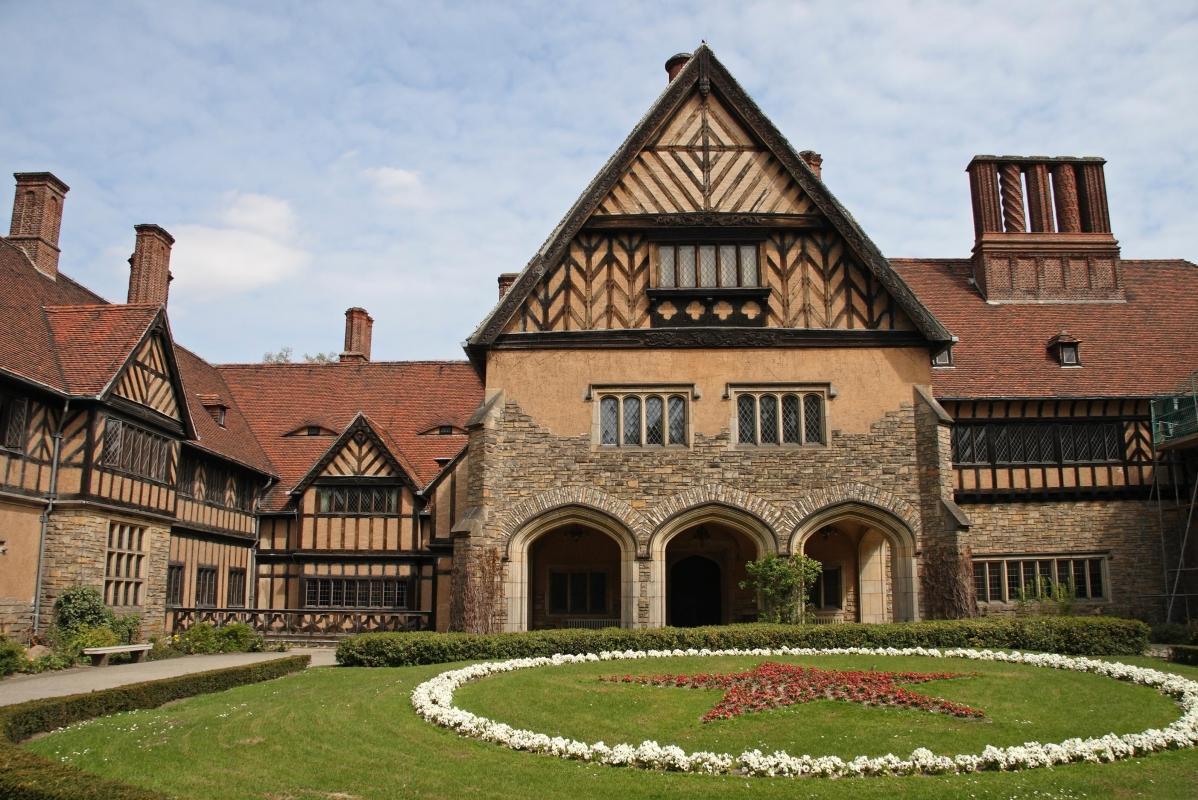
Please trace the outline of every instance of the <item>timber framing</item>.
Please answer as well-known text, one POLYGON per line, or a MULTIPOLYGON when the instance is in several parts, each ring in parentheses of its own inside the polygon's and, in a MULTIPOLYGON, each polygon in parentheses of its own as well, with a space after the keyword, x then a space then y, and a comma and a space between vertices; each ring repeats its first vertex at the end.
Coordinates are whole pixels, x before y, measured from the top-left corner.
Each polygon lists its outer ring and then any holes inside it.
MULTIPOLYGON (((782 164, 787 174, 798 184, 864 265, 909 315, 927 343, 951 342, 952 336, 905 283, 862 229, 714 55, 708 46, 703 43, 564 217, 500 301, 466 343, 467 353, 479 365, 478 352, 496 343, 508 321, 548 271, 564 258, 572 240, 583 228, 627 168, 696 88, 704 96, 715 91, 729 106, 754 137, 782 164)), ((704 225, 712 225, 713 214, 704 213, 704 225)))
POLYGON ((500 334, 490 346, 497 350, 576 349, 633 349, 663 347, 690 348, 891 347, 926 347, 927 341, 922 334, 909 331, 706 327, 671 329, 627 329, 500 334))
MULTIPOLYGON (((407 487, 414 493, 418 493, 420 489, 412 476, 416 473, 411 467, 403 461, 401 456, 393 452, 364 413, 359 412, 347 427, 306 474, 289 493, 295 496, 301 495, 306 488, 319 479, 323 482, 322 473, 333 461, 341 450, 357 435, 361 434, 371 441, 399 477, 398 482, 407 487)), ((356 482, 363 480, 376 481, 370 478, 359 478, 356 482)))

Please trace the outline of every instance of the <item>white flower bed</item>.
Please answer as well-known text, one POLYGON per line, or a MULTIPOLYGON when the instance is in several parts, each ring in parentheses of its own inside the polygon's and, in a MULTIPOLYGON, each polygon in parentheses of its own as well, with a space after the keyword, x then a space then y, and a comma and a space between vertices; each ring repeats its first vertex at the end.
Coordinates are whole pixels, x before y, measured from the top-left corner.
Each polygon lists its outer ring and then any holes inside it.
POLYGON ((610 765, 717 774, 733 773, 759 776, 820 777, 962 773, 990 770, 1015 770, 1076 762, 1107 762, 1163 750, 1190 747, 1198 744, 1198 682, 1152 669, 1090 659, 1058 655, 964 649, 892 648, 855 648, 817 649, 783 647, 771 649, 609 651, 582 655, 562 655, 482 663, 444 672, 414 688, 411 699, 416 712, 428 721, 470 737, 500 744, 512 749, 610 765), (1137 733, 1083 739, 1075 738, 1056 743, 1029 742, 1011 747, 987 746, 982 752, 944 756, 920 747, 904 758, 891 754, 879 757, 858 756, 848 761, 835 756, 790 755, 782 750, 767 754, 755 749, 739 753, 686 752, 677 746, 648 741, 637 744, 589 743, 515 728, 454 706, 454 691, 467 682, 498 673, 545 666, 633 659, 708 656, 811 656, 815 655, 918 656, 1004 662, 1091 673, 1152 687, 1179 702, 1183 716, 1164 729, 1150 729, 1137 733))

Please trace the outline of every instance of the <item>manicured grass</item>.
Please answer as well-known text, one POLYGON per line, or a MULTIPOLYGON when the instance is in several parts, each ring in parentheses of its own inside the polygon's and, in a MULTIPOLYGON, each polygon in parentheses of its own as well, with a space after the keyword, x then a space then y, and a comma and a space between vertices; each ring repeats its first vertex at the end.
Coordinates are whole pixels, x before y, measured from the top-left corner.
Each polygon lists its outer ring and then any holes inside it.
MULTIPOLYGON (((1192 798, 1198 785, 1198 751, 1168 752, 1120 763, 962 776, 796 781, 656 773, 568 762, 467 740, 423 722, 412 713, 408 696, 416 683, 451 666, 441 665, 391 669, 322 669, 166 706, 93 721, 30 743, 30 749, 91 771, 191 798, 279 800, 433 797, 536 798, 774 797, 865 798, 921 797, 1038 798, 1117 797, 1192 798)), ((598 674, 712 671, 755 663, 762 659, 678 659, 564 667, 494 676, 458 692, 461 704, 509 722, 576 734, 585 739, 677 741, 687 747, 714 746, 731 751, 749 744, 825 753, 906 752, 921 743, 951 753, 984 745, 1138 729, 1176 718, 1176 708, 1150 690, 1087 675, 973 662, 920 659, 823 658, 806 660, 825 668, 876 668, 888 670, 978 672, 979 677, 917 685, 916 690, 984 708, 990 721, 960 720, 919 712, 825 701, 701 726, 697 719, 718 696, 707 691, 598 683, 598 674)), ((1136 658, 1117 659, 1168 670, 1198 679, 1198 669, 1136 658)))

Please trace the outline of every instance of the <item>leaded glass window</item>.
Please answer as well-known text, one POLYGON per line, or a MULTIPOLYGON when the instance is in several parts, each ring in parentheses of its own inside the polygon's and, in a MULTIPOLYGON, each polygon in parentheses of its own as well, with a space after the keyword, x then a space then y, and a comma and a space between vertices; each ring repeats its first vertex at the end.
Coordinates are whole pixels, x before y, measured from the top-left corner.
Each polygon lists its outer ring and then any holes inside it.
POLYGON ((623 418, 622 422, 623 434, 622 442, 626 446, 635 446, 641 444, 641 402, 639 397, 633 396, 626 396, 623 400, 623 418))
POLYGON ((606 396, 601 399, 600 410, 600 443, 604 445, 616 445, 618 441, 619 402, 616 397, 606 396))
POLYGON ((346 516, 390 516, 399 514, 399 487, 395 486, 340 485, 336 486, 320 486, 317 490, 317 513, 324 514, 346 516))
POLYGON ((823 400, 821 396, 816 394, 807 394, 803 400, 804 432, 804 442, 808 444, 824 443, 823 422, 823 400))
POLYGON ((798 395, 789 394, 782 397, 782 433, 784 443, 801 444, 800 425, 800 409, 798 395))
POLYGON ((639 447, 684 446, 688 443, 686 398, 682 395, 666 395, 649 391, 613 393, 600 396, 598 426, 599 444, 604 446, 639 447))
POLYGON ((407 609, 409 602, 409 578, 310 577, 305 580, 305 607, 360 608, 386 608, 407 609))
POLYGON ((1070 555, 1037 555, 1033 558, 1009 558, 999 557, 975 558, 972 563, 975 590, 978 603, 1013 603, 1031 600, 1036 601, 1065 593, 1081 600, 1106 600, 1104 573, 1105 556, 1074 557, 1070 555))
POLYGON ((760 429, 760 440, 762 444, 773 444, 778 442, 778 408, 777 397, 770 394, 759 397, 760 429))
POLYGON ((669 444, 674 445, 683 445, 687 444, 686 425, 686 402, 683 397, 675 395, 670 397, 668 401, 669 427, 669 444))
POLYGON ((658 246, 658 286, 664 288, 716 288, 759 287, 758 248, 756 244, 664 243, 658 246))
POLYGON ((998 421, 979 423, 962 423, 954 427, 952 438, 953 458, 955 464, 1004 464, 1106 463, 1121 461, 1124 453, 1122 423, 1111 421, 1034 421, 998 421))
POLYGON ((664 405, 661 397, 654 395, 646 398, 645 405, 646 426, 645 431, 645 444, 650 445, 664 445, 664 405))
POLYGON ((760 393, 742 392, 737 394, 736 409, 737 442, 741 444, 765 445, 770 444, 800 444, 809 445, 825 443, 823 411, 823 395, 818 393, 777 395, 771 392, 760 393))

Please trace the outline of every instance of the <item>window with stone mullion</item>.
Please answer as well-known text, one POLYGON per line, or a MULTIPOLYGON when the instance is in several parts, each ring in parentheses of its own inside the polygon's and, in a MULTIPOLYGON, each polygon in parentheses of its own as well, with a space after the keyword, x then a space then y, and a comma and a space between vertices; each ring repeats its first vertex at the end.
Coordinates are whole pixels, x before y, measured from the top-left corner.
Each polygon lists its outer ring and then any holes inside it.
POLYGON ((654 393, 622 393, 601 395, 599 402, 599 445, 610 447, 644 447, 683 446, 687 444, 685 399, 680 395, 666 395, 654 393))

